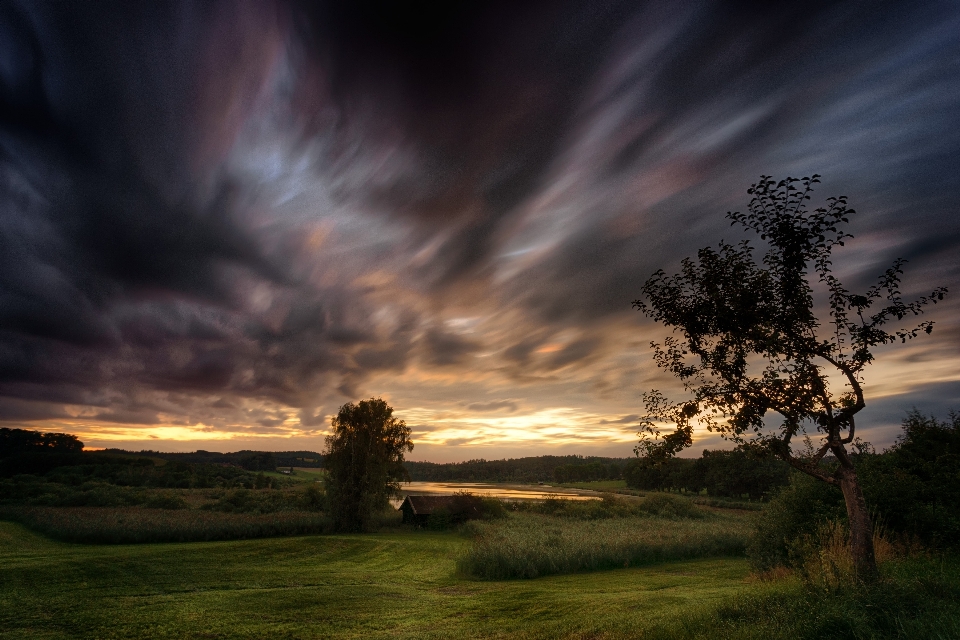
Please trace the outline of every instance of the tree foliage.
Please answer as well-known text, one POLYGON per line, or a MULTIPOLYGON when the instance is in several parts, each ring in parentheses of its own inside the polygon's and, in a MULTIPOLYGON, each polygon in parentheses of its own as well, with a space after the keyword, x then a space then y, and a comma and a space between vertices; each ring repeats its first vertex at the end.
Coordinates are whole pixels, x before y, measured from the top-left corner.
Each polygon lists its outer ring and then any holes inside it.
POLYGON ((904 430, 893 447, 882 454, 868 454, 863 456, 858 470, 864 477, 864 490, 872 506, 880 514, 885 528, 915 538, 932 547, 960 547, 960 414, 952 412, 949 420, 942 421, 914 410, 907 415, 903 422, 904 430))
POLYGON ((408 462, 403 463, 414 481, 516 482, 577 481, 601 479, 601 476, 593 477, 582 477, 580 468, 569 476, 564 475, 564 480, 557 480, 556 470, 560 467, 569 468, 590 466, 591 469, 598 469, 597 464, 605 468, 607 472, 606 478, 618 478, 626 459, 575 455, 557 456, 548 455, 544 456, 492 460, 478 459, 452 463, 408 462))
POLYGON ((47 453, 51 452, 62 453, 76 453, 83 450, 83 443, 75 435, 63 433, 43 432, 22 429, 0 428, 0 458, 34 452, 47 453))
POLYGON ((753 455, 742 448, 730 451, 716 450, 705 450, 699 459, 672 458, 661 462, 647 458, 637 458, 631 461, 622 472, 629 487, 647 490, 683 489, 692 492, 706 491, 709 496, 738 497, 747 496, 753 500, 763 499, 789 482, 790 468, 782 461, 765 456, 753 455))
POLYGON ((334 433, 327 438, 325 455, 326 487, 330 510, 338 529, 346 531, 358 531, 367 529, 375 515, 386 507, 391 496, 398 495, 401 481, 409 479, 403 465, 405 452, 412 451, 414 446, 410 439, 410 430, 403 421, 393 417, 393 409, 383 399, 376 398, 343 405, 332 421, 334 433))
POLYGON ((778 182, 765 175, 747 191, 752 196, 747 213, 728 212, 730 221, 758 235, 767 248, 759 262, 750 241, 699 250, 697 260, 684 259, 678 275, 657 271, 643 286, 644 299, 635 300, 633 305, 654 320, 674 329, 674 335, 652 345, 656 364, 682 381, 689 398, 674 403, 656 389, 644 395, 647 412, 637 453, 652 460, 665 460, 691 444, 693 423, 697 421, 737 443, 772 452, 803 472, 840 487, 847 499, 855 555, 867 570, 873 566, 872 544, 868 539, 869 518, 846 446, 855 439, 855 415, 866 406, 861 377, 877 346, 907 340, 932 331, 933 321, 924 320, 908 328, 889 328, 891 323, 921 314, 927 305, 942 300, 947 291, 943 286, 908 303, 899 292, 904 260, 896 260, 865 293, 851 293, 832 272, 832 251, 852 236, 843 229, 854 212, 844 196, 827 199, 826 205, 811 211, 806 207, 819 175, 801 179, 787 178, 778 182), (795 454, 791 446, 793 438, 808 432, 821 434, 819 447, 808 456, 795 454), (829 451, 840 462, 836 472, 828 475, 818 464, 829 451), (813 282, 821 289, 827 304, 818 308, 813 282), (663 435, 657 426, 667 421, 677 428, 663 435), (779 426, 768 430, 769 415, 779 415, 779 426))

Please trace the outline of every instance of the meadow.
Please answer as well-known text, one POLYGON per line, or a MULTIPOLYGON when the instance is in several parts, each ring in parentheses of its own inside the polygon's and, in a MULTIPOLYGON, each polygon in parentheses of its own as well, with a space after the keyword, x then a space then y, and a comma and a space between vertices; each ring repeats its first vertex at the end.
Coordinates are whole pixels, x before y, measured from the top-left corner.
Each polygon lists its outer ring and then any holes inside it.
MULTIPOLYGON (((797 475, 769 502, 744 501, 744 496, 715 496, 695 491, 637 490, 610 478, 563 489, 578 499, 543 496, 544 486, 490 485, 507 496, 476 495, 476 511, 436 512, 422 530, 401 524, 398 511, 386 510, 365 534, 334 535, 318 469, 298 469, 291 474, 119 455, 87 453, 56 458, 13 459, 16 466, 33 465, 39 474, 16 473, 0 479, 0 638, 380 638, 960 638, 960 560, 951 554, 952 511, 908 510, 899 487, 918 488, 904 481, 885 489, 903 516, 876 548, 883 551, 880 580, 862 585, 851 571, 839 498, 825 485, 797 475), (525 489, 533 499, 515 499, 525 489), (937 532, 921 539, 916 531, 937 532)), ((877 455, 862 462, 864 470, 888 460, 877 455)))
MULTIPOLYGON (((400 526, 395 515, 376 534, 308 535, 228 541, 138 544, 78 544, 53 540, 12 521, 0 523, 0 638, 523 638, 960 638, 960 563, 951 556, 919 556, 884 563, 884 579, 866 590, 842 583, 817 583, 786 573, 766 582, 752 575, 742 548, 756 514, 747 511, 705 510, 680 497, 667 495, 641 501, 612 498, 587 503, 557 500, 526 504, 492 520, 470 522, 456 530, 434 531, 400 526)), ((139 509, 146 517, 211 516, 204 511, 139 509)), ((88 526, 110 529, 110 519, 92 517, 107 509, 75 509, 77 518, 89 517, 88 526)), ((216 517, 284 518, 283 512, 261 516, 220 513, 216 517)))

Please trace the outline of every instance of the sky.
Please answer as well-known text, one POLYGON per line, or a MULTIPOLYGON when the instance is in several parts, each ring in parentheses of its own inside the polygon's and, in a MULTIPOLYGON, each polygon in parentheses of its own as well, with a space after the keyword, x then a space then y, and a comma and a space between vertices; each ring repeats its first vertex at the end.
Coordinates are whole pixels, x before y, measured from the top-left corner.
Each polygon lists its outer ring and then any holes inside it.
MULTIPOLYGON (((834 270, 853 289, 864 289, 898 257, 907 258, 903 294, 920 295, 944 284, 952 293, 924 316, 936 322, 932 336, 882 348, 864 376, 867 401, 857 431, 880 448, 894 442, 905 413, 913 407, 943 417, 960 403, 960 5, 953 2, 810 2, 806 3, 579 1, 445 3, 372 1, 58 2, 0 0, 0 426, 77 433, 87 446, 170 451, 320 450, 339 405, 382 396, 413 430, 413 460, 451 461, 553 454, 632 456, 644 391, 677 387, 651 360, 650 342, 668 334, 630 306, 655 270, 673 271, 699 248, 746 237, 723 216, 748 204, 747 188, 761 177, 823 175, 812 202, 844 194, 857 211, 848 229, 856 237, 835 254, 834 270)), ((699 429, 688 455, 730 445, 699 429)))

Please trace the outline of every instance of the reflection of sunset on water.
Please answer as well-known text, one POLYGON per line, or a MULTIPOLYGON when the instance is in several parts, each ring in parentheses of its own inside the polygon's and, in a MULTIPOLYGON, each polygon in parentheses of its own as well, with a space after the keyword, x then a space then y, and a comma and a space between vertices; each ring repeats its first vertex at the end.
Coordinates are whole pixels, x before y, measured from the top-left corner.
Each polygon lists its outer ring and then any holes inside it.
MULTIPOLYGON (((599 499, 597 493, 592 491, 562 488, 555 488, 548 485, 529 485, 476 483, 438 482, 413 482, 401 483, 401 495, 451 495, 458 492, 467 492, 475 495, 487 497, 494 497, 506 500, 542 500, 550 498, 573 500, 594 500, 599 499)), ((395 506, 399 505, 403 500, 395 500, 395 506)))

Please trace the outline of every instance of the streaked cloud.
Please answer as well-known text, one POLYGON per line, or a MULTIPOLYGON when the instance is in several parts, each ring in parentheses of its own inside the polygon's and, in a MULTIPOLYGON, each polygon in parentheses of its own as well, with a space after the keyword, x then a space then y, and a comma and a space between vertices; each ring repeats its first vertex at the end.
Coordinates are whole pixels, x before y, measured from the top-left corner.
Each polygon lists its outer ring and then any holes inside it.
MULTIPOLYGON (((859 213, 851 223, 856 239, 836 255, 836 270, 854 287, 864 287, 898 255, 909 259, 903 293, 911 296, 943 283, 955 291, 928 315, 938 323, 932 337, 882 350, 866 379, 869 396, 884 408, 871 418, 881 444, 890 442, 894 416, 960 380, 960 261, 960 71, 960 11, 950 3, 887 4, 865 13, 855 2, 751 7, 719 2, 576 2, 451 4, 424 16, 399 4, 280 2, 185 2, 112 8, 11 2, 0 7, 0 260, 0 419, 4 424, 76 432, 92 445, 152 442, 169 450, 179 442, 229 449, 247 441, 292 448, 321 446, 331 416, 342 403, 382 394, 416 427, 422 454, 448 459, 572 449, 630 455, 642 390, 676 387, 650 360, 648 343, 664 333, 629 307, 646 276, 722 239, 738 239, 722 214, 747 205, 746 187, 761 174, 825 175, 817 196, 846 194, 859 213)), ((717 446, 708 434, 697 432, 698 446, 717 446)))

